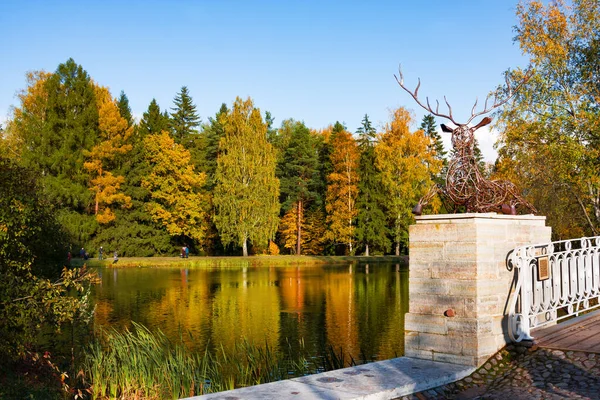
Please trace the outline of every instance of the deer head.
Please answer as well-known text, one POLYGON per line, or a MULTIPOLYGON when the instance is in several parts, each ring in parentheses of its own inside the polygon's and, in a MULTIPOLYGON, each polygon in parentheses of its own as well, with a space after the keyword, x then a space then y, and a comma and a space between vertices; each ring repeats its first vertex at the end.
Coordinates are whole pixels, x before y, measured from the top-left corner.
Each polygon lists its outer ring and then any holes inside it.
POLYGON ((443 132, 451 133, 451 142, 453 147, 458 154, 462 156, 472 154, 474 146, 474 132, 478 129, 491 123, 493 118, 488 117, 484 117, 479 123, 472 127, 465 125, 459 125, 455 128, 451 128, 444 124, 440 125, 443 132))
POLYGON ((436 99, 436 107, 435 112, 431 107, 428 96, 426 99, 426 103, 422 103, 418 97, 418 91, 420 87, 420 78, 414 91, 409 90, 404 84, 401 70, 399 67, 399 79, 395 74, 394 76, 399 85, 408 93, 409 93, 418 104, 427 111, 436 116, 446 118, 457 126, 453 129, 444 124, 441 124, 442 131, 452 134, 451 140, 453 148, 460 154, 465 155, 465 152, 473 151, 474 139, 474 132, 478 129, 491 123, 492 118, 488 117, 484 117, 481 121, 474 126, 470 127, 468 125, 474 118, 488 113, 506 103, 530 77, 529 73, 526 74, 524 79, 515 90, 513 89, 508 78, 508 73, 506 76, 506 82, 507 88, 505 99, 498 99, 498 93, 494 93, 494 101, 492 105, 488 107, 488 103, 491 95, 487 95, 484 105, 483 111, 476 112, 478 102, 476 101, 472 108, 470 117, 466 123, 459 123, 454 120, 452 113, 452 109, 445 96, 444 99, 448 109, 448 114, 439 113, 439 103, 436 99))

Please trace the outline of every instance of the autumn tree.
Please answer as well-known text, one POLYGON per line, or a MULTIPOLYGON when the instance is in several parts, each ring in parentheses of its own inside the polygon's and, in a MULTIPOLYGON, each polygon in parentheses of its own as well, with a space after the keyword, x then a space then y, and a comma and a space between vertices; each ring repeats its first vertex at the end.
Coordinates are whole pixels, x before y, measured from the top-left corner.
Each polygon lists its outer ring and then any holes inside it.
POLYGON ((380 173, 376 166, 375 144, 376 136, 376 131, 366 114, 357 132, 359 136, 358 143, 360 154, 358 169, 359 180, 358 187, 358 197, 356 205, 358 211, 356 222, 356 237, 357 241, 365 246, 365 255, 369 256, 371 247, 375 246, 384 251, 388 250, 390 244, 387 234, 386 218, 383 209, 384 200, 383 196, 380 173))
POLYGON ((516 41, 529 60, 528 70, 517 69, 507 72, 515 85, 526 80, 514 99, 500 114, 498 126, 501 132, 499 156, 497 167, 499 174, 512 180, 524 189, 540 213, 546 214, 556 237, 562 239, 586 235, 597 235, 600 229, 600 89, 598 83, 598 44, 600 40, 600 3, 590 0, 574 0, 570 6, 562 1, 546 3, 537 0, 520 3, 517 7, 516 41), (530 79, 523 79, 526 73, 530 79))
POLYGON ((279 203, 279 181, 275 175, 276 162, 274 150, 266 138, 267 126, 263 121, 259 109, 255 108, 251 99, 243 100, 237 97, 232 109, 224 119, 224 137, 220 140, 216 174, 216 186, 214 192, 214 204, 216 209, 215 222, 224 244, 234 243, 242 247, 244 256, 248 256, 248 241, 265 245, 274 235, 278 225, 279 203))
POLYGON ((150 135, 159 135, 162 129, 168 129, 168 118, 161 111, 156 101, 152 100, 138 125, 134 129, 134 134, 126 141, 133 147, 120 162, 119 175, 127 177, 121 186, 123 193, 131 199, 131 207, 125 209, 120 207, 115 209, 116 219, 108 226, 103 227, 97 234, 94 241, 96 245, 118 250, 124 256, 150 256, 168 254, 173 250, 172 239, 162 221, 156 220, 148 213, 148 206, 153 200, 150 190, 142 185, 142 181, 150 175, 152 170, 144 139, 150 135))
POLYGON ((295 253, 300 255, 302 251, 302 234, 305 210, 317 197, 316 189, 318 172, 318 159, 314 141, 309 130, 304 123, 292 120, 287 120, 282 125, 282 135, 289 135, 288 143, 282 151, 281 159, 278 163, 277 174, 280 180, 280 197, 283 209, 288 217, 293 214, 296 218, 294 235, 296 240, 295 253), (296 209, 290 213, 292 207, 296 209))
POLYGON ((100 142, 89 151, 83 151, 87 158, 84 167, 90 174, 90 190, 94 193, 95 201, 94 213, 99 224, 106 224, 111 222, 116 218, 111 206, 115 203, 127 208, 131 207, 131 198, 122 192, 121 186, 126 179, 122 176, 113 173, 117 166, 115 160, 131 151, 132 147, 129 141, 133 133, 133 128, 121 115, 118 102, 113 99, 107 88, 100 86, 95 86, 96 104, 98 108, 99 121, 99 138, 100 142))
POLYGON ((346 245, 350 254, 354 255, 354 247, 357 210, 356 203, 358 192, 358 183, 359 179, 358 172, 359 153, 356 142, 350 133, 338 123, 334 126, 331 141, 331 149, 330 158, 332 171, 327 178, 328 185, 326 199, 326 205, 328 229, 326 233, 326 238, 334 242, 346 245))
POLYGON ((182 86, 180 91, 173 100, 174 104, 172 108, 170 123, 172 133, 175 139, 176 143, 183 144, 188 142, 190 135, 198 133, 197 128, 200 124, 200 118, 197 113, 196 107, 193 103, 192 99, 186 86, 182 86))
POLYGON ((201 244, 205 238, 208 206, 206 196, 202 191, 205 179, 205 174, 195 172, 194 168, 190 163, 190 154, 182 145, 175 143, 173 139, 168 132, 164 131, 159 134, 149 135, 144 139, 148 159, 151 167, 149 175, 142 179, 142 186, 150 191, 152 200, 146 206, 149 213, 154 220, 165 226, 170 235, 193 239, 201 244))
POLYGON ((441 162, 435 158, 435 153, 431 148, 431 139, 425 136, 422 130, 411 132, 409 128, 412 121, 410 114, 405 108, 399 108, 391 114, 391 121, 386 124, 383 132, 379 137, 379 142, 375 149, 376 155, 376 166, 381 171, 382 183, 385 192, 387 216, 391 229, 396 255, 400 255, 400 247, 406 244, 408 239, 408 227, 414 220, 411 209, 433 184, 432 176, 436 175, 441 167, 441 162))

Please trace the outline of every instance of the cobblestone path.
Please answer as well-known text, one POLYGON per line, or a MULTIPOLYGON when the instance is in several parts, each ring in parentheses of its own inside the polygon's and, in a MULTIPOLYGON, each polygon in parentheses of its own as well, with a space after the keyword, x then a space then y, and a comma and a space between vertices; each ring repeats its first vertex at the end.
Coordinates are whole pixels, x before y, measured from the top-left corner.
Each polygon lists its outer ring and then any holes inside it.
POLYGON ((500 399, 504 400, 527 399, 600 399, 600 354, 554 350, 544 348, 509 345, 494 356, 476 372, 460 381, 430 390, 402 397, 401 400, 460 399, 500 399))

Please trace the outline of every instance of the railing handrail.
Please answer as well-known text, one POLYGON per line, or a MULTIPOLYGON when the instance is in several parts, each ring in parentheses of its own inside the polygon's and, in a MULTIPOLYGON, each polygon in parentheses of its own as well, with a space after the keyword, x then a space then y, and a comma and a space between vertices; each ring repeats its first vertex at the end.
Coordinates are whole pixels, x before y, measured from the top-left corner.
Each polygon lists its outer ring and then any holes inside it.
POLYGON ((572 316, 576 316, 583 311, 600 307, 600 236, 528 245, 517 247, 508 254, 507 267, 514 270, 517 277, 514 289, 511 294, 508 312, 509 326, 507 330, 512 341, 532 340, 531 329, 551 324, 572 316), (597 304, 589 305, 592 299, 596 300, 597 304))

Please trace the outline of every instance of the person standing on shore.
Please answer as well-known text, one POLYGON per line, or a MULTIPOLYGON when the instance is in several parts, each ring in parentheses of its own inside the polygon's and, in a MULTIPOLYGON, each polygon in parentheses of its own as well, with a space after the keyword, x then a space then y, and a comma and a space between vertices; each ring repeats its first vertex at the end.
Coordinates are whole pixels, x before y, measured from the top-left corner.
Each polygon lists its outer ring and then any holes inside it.
POLYGON ((102 260, 103 258, 103 247, 101 246, 99 250, 99 260, 102 260))

